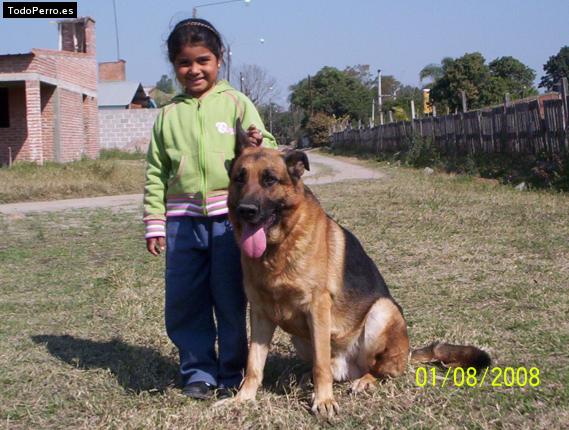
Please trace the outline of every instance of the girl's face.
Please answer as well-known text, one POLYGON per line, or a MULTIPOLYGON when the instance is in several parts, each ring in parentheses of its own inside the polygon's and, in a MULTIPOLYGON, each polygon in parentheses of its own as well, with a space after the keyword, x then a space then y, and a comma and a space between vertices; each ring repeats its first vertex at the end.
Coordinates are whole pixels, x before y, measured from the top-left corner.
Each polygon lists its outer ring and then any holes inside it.
POLYGON ((177 56, 174 61, 174 67, 177 78, 181 85, 185 88, 187 93, 197 98, 201 97, 215 85, 220 65, 218 60, 211 50, 202 44, 188 44, 183 47, 177 56))

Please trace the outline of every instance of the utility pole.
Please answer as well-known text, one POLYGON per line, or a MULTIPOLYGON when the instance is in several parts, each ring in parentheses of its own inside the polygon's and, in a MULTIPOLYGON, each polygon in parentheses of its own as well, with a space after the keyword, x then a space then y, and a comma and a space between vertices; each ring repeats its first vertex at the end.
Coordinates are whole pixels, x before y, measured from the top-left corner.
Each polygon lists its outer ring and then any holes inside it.
POLYGON ((313 102, 312 93, 311 78, 309 74, 308 77, 308 87, 309 91, 310 109, 310 116, 314 115, 313 114, 313 102))
POLYGON ((269 100, 269 131, 272 135, 273 131, 273 125, 272 114, 273 110, 272 97, 272 93, 273 87, 269 87, 269 89, 271 96, 269 100))
POLYGON ((382 99, 381 78, 381 69, 378 69, 378 108, 380 119, 380 124, 383 125, 384 123, 383 113, 382 108, 382 99))

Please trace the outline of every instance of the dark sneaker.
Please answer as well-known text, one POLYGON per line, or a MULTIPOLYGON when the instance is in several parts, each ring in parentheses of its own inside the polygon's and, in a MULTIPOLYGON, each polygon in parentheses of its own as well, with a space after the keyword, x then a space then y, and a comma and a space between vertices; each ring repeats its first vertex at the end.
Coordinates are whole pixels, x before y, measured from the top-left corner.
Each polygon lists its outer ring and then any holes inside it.
POLYGON ((222 386, 221 386, 215 391, 217 399, 221 400, 233 397, 237 394, 238 390, 238 388, 233 388, 222 386))
POLYGON ((203 382, 192 382, 194 383, 189 383, 182 388, 182 394, 191 398, 195 399, 206 400, 212 398, 215 392, 215 387, 209 383, 203 382))

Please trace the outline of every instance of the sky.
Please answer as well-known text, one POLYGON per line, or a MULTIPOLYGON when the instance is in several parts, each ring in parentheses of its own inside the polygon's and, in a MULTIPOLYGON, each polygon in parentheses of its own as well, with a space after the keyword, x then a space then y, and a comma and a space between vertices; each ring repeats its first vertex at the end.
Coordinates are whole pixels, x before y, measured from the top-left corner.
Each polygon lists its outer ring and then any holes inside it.
MULTIPOLYGON (((366 63, 374 73, 380 68, 383 75, 392 75, 404 84, 420 86, 419 72, 428 63, 439 63, 443 57, 458 57, 468 52, 481 52, 488 62, 502 56, 513 56, 532 68, 537 74, 537 83, 543 74, 543 64, 563 46, 569 45, 569 0, 433 0, 429 1, 405 0, 252 0, 247 4, 243 1, 198 7, 197 16, 213 22, 233 51, 232 70, 244 64, 260 66, 277 81, 278 93, 275 97, 281 105, 286 106, 290 86, 328 66, 342 68, 366 63)), ((173 0, 115 0, 117 15, 120 58, 126 61, 127 80, 154 85, 164 73, 173 76, 172 68, 167 59, 165 41, 175 22, 192 16, 192 7, 220 0, 185 1, 173 0)), ((28 53, 33 48, 57 49, 57 28, 52 19, 0 19, 0 54, 28 53)), ((78 16, 90 16, 96 21, 97 57, 98 62, 115 61, 118 57, 113 0, 78 0, 78 16)))

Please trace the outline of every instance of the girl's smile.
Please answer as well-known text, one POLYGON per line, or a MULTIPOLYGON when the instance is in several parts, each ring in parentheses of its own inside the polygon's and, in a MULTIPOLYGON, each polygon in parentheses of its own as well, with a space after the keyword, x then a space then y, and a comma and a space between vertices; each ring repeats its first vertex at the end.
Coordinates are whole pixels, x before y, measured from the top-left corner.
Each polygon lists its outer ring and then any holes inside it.
POLYGON ((214 86, 217 81, 217 77, 220 65, 218 60, 211 50, 206 47, 202 44, 188 44, 181 49, 174 62, 174 66, 177 79, 185 88, 187 93, 198 98, 202 96, 214 86))

